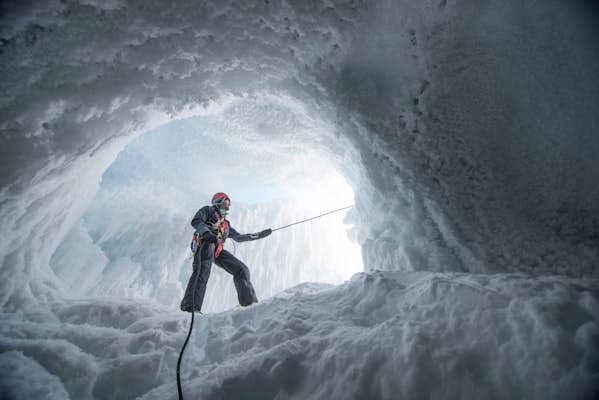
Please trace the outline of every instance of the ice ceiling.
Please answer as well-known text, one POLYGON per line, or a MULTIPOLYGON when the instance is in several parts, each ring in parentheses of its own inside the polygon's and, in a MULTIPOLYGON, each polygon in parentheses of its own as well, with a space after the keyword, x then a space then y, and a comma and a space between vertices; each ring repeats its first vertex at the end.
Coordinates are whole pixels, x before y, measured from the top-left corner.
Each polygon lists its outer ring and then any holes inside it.
MULTIPOLYGON (((52 257, 90 207, 99 190, 102 177, 125 146, 140 135, 173 120, 209 117, 234 104, 252 106, 269 99, 258 119, 265 125, 239 133, 249 146, 267 142, 284 153, 286 145, 310 149, 327 157, 355 192, 356 207, 350 214, 366 271, 454 271, 486 274, 512 272, 534 275, 555 274, 597 281, 599 258, 599 120, 599 60, 597 10, 591 1, 526 1, 517 3, 453 1, 259 1, 183 2, 86 0, 75 2, 48 1, 38 5, 2 3, 0 25, 0 137, 1 305, 4 313, 17 313, 32 305, 54 304, 66 294, 52 257), (302 119, 268 126, 269 115, 283 101, 302 119), (301 130, 296 123, 322 128, 301 130)), ((230 119, 228 129, 244 129, 251 121, 230 119)))

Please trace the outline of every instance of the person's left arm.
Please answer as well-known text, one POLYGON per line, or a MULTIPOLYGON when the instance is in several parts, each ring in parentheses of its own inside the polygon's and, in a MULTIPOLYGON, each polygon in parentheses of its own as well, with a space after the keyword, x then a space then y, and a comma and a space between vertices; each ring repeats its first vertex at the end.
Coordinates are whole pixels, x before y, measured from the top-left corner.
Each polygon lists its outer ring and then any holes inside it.
POLYGON ((256 233, 241 234, 229 225, 229 237, 233 240, 237 242, 242 242, 251 241, 263 238, 269 236, 273 231, 269 228, 256 233))

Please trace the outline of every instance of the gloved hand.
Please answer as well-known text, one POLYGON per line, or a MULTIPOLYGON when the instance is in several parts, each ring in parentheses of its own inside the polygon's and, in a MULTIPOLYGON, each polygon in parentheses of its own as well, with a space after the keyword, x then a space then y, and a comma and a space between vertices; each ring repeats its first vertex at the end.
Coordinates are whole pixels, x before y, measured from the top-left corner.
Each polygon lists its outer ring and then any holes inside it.
POLYGON ((258 237, 261 238, 267 237, 268 236, 272 233, 272 229, 268 228, 270 229, 266 229, 258 233, 258 237))
POLYGON ((217 243, 218 241, 218 239, 216 235, 209 231, 207 231, 203 233, 202 237, 205 243, 217 243))

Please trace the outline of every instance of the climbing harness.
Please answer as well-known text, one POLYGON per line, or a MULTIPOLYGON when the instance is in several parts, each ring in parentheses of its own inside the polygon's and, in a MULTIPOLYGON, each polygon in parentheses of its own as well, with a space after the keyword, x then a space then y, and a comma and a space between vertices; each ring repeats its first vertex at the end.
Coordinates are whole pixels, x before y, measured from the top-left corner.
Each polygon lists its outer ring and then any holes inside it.
MULTIPOLYGON (((212 229, 218 233, 216 235, 218 240, 219 246, 215 250, 215 258, 217 258, 224 246, 224 241, 222 240, 225 234, 225 230, 228 229, 229 225, 224 216, 215 222, 210 224, 212 229)), ((201 244, 203 239, 201 235, 197 232, 194 232, 190 243, 191 256, 195 255, 195 253, 201 244)))

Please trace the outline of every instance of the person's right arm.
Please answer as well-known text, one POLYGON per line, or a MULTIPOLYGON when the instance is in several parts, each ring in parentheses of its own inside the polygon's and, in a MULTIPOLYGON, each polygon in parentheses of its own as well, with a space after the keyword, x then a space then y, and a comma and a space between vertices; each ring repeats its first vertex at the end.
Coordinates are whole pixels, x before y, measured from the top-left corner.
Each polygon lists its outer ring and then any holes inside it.
POLYGON ((197 211, 191 222, 192 227, 202 236, 205 232, 209 232, 211 231, 209 227, 206 222, 209 217, 210 206, 204 206, 197 211))

